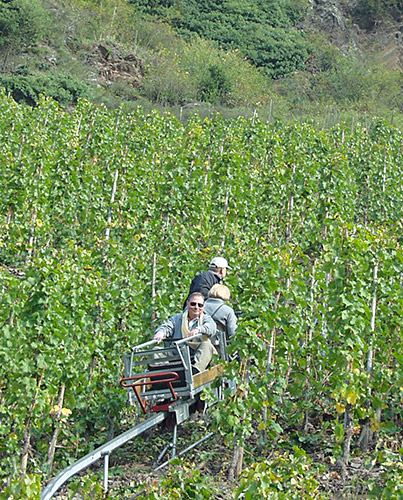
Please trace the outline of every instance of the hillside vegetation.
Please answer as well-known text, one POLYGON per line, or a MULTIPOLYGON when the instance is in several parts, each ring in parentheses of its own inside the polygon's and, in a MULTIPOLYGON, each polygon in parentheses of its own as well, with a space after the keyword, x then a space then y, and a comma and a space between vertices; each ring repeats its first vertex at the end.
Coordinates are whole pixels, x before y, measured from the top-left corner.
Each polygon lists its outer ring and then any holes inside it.
MULTIPOLYGON (((125 395, 118 382, 123 370, 122 357, 130 346, 150 338, 153 313, 158 323, 181 308, 192 276, 206 267, 212 256, 224 251, 233 268, 227 280, 236 306, 244 313, 232 347, 240 356, 225 367, 226 375, 238 383, 238 391, 217 406, 212 417, 218 445, 245 458, 237 463, 242 474, 231 487, 236 498, 329 499, 334 492, 329 478, 339 477, 338 491, 398 500, 403 487, 401 472, 403 358, 401 337, 403 256, 402 132, 378 120, 367 126, 337 126, 325 131, 309 123, 284 125, 264 123, 257 118, 232 120, 192 118, 185 126, 171 115, 114 112, 82 101, 68 114, 53 101, 42 99, 35 109, 0 95, 0 166, 3 189, 0 199, 0 325, 0 475, 3 499, 38 499, 40 484, 94 447, 134 424, 136 411, 125 407, 125 395), (362 479, 354 477, 357 465, 365 470, 362 479), (156 295, 151 294, 154 272, 156 295)), ((121 491, 111 491, 112 497, 126 499, 144 489, 141 499, 169 498, 170 491, 188 492, 188 498, 216 497, 216 477, 201 477, 197 468, 178 463, 173 474, 151 484, 139 484, 136 467, 132 467, 121 491)), ((103 497, 93 475, 83 483, 83 499, 103 497)), ((222 453, 213 460, 218 478, 226 478, 231 465, 222 453)), ((142 442, 140 456, 151 456, 153 444, 142 442)))
POLYGON ((203 115, 218 111, 227 117, 259 113, 263 120, 277 118, 292 119, 314 117, 329 126, 339 119, 351 120, 370 115, 381 115, 400 124, 402 109, 402 72, 399 58, 384 57, 385 52, 399 54, 401 44, 402 0, 361 0, 355 3, 346 0, 294 1, 287 0, 263 2, 256 0, 250 2, 215 0, 200 2, 189 0, 152 2, 137 0, 127 3, 122 0, 98 2, 94 0, 0 0, 0 83, 19 101, 36 104, 41 93, 51 96, 64 106, 75 105, 80 97, 115 108, 122 104, 129 110, 141 105, 146 109, 171 109, 181 120, 197 111, 203 115))

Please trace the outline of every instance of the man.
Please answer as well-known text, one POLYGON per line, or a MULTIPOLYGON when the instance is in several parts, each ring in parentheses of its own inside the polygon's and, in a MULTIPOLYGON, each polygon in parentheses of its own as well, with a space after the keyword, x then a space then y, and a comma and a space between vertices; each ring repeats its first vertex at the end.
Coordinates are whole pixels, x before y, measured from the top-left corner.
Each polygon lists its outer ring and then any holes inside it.
POLYGON ((203 272, 195 276, 191 283, 189 291, 189 295, 195 292, 200 292, 206 300, 208 298, 208 294, 213 285, 221 283, 224 279, 226 277, 227 271, 231 269, 226 259, 222 257, 214 257, 210 263, 209 270, 203 272))
POLYGON ((213 355, 216 351, 209 338, 216 334, 216 325, 210 316, 204 313, 204 296, 199 292, 195 292, 190 294, 186 302, 186 310, 182 313, 177 313, 157 328, 153 338, 159 342, 166 339, 173 340, 178 340, 199 334, 203 334, 202 338, 195 339, 187 343, 194 353, 194 358, 193 367, 199 372, 204 371, 211 361, 213 355))

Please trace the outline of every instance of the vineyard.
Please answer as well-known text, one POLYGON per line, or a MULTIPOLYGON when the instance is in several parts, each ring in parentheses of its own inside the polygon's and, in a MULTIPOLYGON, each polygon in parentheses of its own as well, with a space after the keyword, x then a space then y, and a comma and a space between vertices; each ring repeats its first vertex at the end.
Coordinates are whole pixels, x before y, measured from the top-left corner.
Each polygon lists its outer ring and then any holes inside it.
MULTIPOLYGON (((129 346, 151 338, 154 325, 181 309, 192 277, 206 268, 213 255, 225 255, 233 268, 226 281, 232 292, 234 307, 244 311, 233 346, 240 356, 226 367, 226 374, 238 383, 238 391, 214 408, 212 425, 234 455, 244 453, 242 470, 233 485, 235 498, 333 498, 321 486, 319 477, 334 472, 346 479, 350 463, 357 459, 380 472, 359 491, 374 498, 403 498, 403 407, 403 345, 401 329, 403 310, 403 183, 402 132, 380 121, 321 130, 309 123, 265 123, 256 118, 227 121, 217 117, 202 120, 196 116, 185 126, 171 115, 114 112, 82 101, 70 114, 44 98, 35 109, 19 105, 4 95, 0 95, 0 162, 2 185, 0 201, 0 322, 0 461, 2 498, 39 498, 39 485, 92 448, 105 442, 122 421, 126 398, 118 383, 122 372, 122 356, 129 346), (313 449, 321 463, 310 458, 313 449)), ((197 471, 190 469, 186 481, 197 483, 197 471)), ((138 498, 161 498, 155 490, 138 498)), ((213 489, 208 496, 190 495, 182 498, 214 498, 213 489)))

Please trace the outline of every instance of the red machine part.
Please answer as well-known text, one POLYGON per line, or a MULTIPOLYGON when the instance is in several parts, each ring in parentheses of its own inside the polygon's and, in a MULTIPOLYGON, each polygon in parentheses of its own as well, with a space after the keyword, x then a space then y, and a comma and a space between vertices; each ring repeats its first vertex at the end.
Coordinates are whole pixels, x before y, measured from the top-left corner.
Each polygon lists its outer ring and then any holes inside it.
MULTIPOLYGON (((175 372, 163 372, 161 373, 149 373, 146 375, 137 375, 130 377, 122 378, 120 381, 120 385, 124 388, 132 388, 142 409, 146 414, 146 401, 141 398, 140 391, 140 387, 163 383, 167 384, 172 396, 173 400, 177 400, 177 395, 171 383, 179 380, 179 375, 175 372), (163 377, 169 377, 167 378, 161 378, 163 377)), ((165 410, 167 405, 157 405, 153 407, 153 411, 160 411, 165 410)))

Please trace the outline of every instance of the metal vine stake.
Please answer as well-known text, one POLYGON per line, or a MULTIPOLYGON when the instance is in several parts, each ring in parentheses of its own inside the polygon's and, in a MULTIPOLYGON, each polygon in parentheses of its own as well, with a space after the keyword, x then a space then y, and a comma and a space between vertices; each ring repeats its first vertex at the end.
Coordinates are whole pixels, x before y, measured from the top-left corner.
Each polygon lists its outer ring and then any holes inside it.
POLYGON ((371 329, 371 337, 367 357, 367 371, 370 376, 373 369, 373 335, 375 331, 376 314, 377 300, 377 292, 378 270, 378 263, 374 267, 373 278, 374 290, 372 302, 371 329))
MULTIPOLYGON (((373 369, 373 364, 374 352, 373 348, 374 336, 376 321, 377 294, 378 272, 378 263, 374 265, 373 277, 373 281, 374 289, 372 301, 371 326, 371 336, 368 343, 367 362, 367 366, 366 366, 368 377, 369 379, 371 377, 373 369)), ((366 421, 362 428, 361 434, 359 440, 360 445, 363 452, 367 452, 370 435, 370 425, 368 417, 367 417, 366 421)), ((369 406, 369 400, 366 405, 369 406)))

